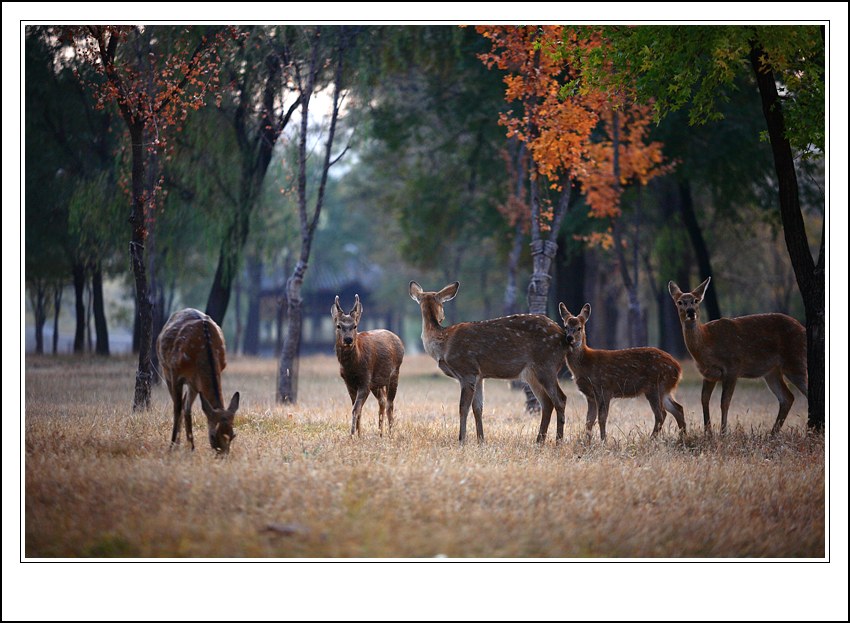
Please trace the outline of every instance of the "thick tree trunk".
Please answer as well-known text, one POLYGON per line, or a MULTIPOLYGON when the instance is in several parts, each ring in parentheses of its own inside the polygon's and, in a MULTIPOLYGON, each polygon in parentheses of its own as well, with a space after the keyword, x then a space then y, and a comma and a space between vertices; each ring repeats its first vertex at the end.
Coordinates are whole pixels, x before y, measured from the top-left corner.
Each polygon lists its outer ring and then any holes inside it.
POLYGON ((103 292, 102 268, 99 263, 94 268, 92 274, 93 310, 95 324, 96 342, 95 352, 99 355, 109 356, 110 352, 109 347, 108 328, 105 314, 103 292))
POLYGON ((53 335, 52 340, 52 351, 55 356, 58 352, 59 326, 59 319, 61 307, 61 302, 64 289, 63 284, 55 284, 53 293, 54 309, 53 335))
POLYGON ((778 183, 780 209, 786 245, 804 303, 806 314, 808 371, 808 427, 819 432, 825 431, 825 288, 825 235, 821 239, 821 245, 817 266, 812 257, 799 200, 799 194, 792 148, 785 134, 784 118, 773 74, 769 67, 762 65, 763 50, 754 44, 750 51, 750 59, 756 78, 762 102, 763 113, 766 120, 778 183))
POLYGON ((83 353, 85 348, 85 266, 79 262, 75 262, 72 267, 74 291, 75 291, 75 324, 74 353, 83 353))
POLYGON ((218 263, 208 297, 205 309, 205 313, 213 319, 217 324, 221 325, 229 303, 231 293, 232 281, 231 271, 228 267, 229 261, 227 251, 223 243, 219 255, 218 263))
POLYGON ((145 242, 148 233, 145 218, 143 123, 137 122, 129 125, 132 148, 132 210, 130 220, 132 235, 129 249, 134 278, 136 304, 139 326, 139 354, 134 391, 133 410, 147 410, 150 406, 152 371, 151 364, 153 311, 149 295, 145 259, 145 242))
MULTIPOLYGON (((695 213, 691 188, 689 181, 685 180, 679 183, 679 206, 682 219, 691 241, 695 254, 700 275, 698 281, 700 282, 713 274, 710 259, 710 255, 695 213)), ((717 288, 708 288, 704 300, 710 320, 714 320, 722 317, 717 296, 717 288)))

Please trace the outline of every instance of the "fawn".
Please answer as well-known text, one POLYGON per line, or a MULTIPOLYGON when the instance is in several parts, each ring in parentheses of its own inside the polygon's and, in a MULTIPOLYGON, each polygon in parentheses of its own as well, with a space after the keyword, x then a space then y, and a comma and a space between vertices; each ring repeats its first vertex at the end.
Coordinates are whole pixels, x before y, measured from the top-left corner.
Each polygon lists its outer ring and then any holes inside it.
POLYGON ((355 295, 354 307, 347 315, 339 304, 339 296, 336 296, 331 312, 335 323, 336 333, 335 350, 340 366, 340 374, 344 381, 353 404, 352 413, 351 435, 360 434, 360 419, 362 407, 371 391, 379 403, 379 434, 383 436, 383 418, 386 411, 389 433, 392 433, 394 409, 393 405, 399 379, 399 372, 404 354, 404 347, 400 337, 387 330, 375 330, 358 333, 357 328, 363 311, 359 295, 355 295))
POLYGON ((541 405, 542 415, 537 442, 542 443, 545 439, 553 408, 557 414, 557 442, 563 438, 565 397, 558 383, 557 374, 564 362, 563 331, 553 320, 541 315, 522 314, 476 322, 466 322, 447 327, 440 326, 444 316, 443 304, 456 296, 460 282, 455 282, 436 292, 425 292, 417 282, 411 280, 408 294, 420 305, 423 325, 422 340, 426 352, 435 359, 443 373, 458 380, 461 386, 459 409, 460 421, 459 442, 465 444, 467 416, 471 405, 475 419, 478 443, 484 440, 482 416, 483 406, 483 378, 511 379, 519 378, 528 383, 541 405))
POLYGON ((592 350, 587 344, 585 325, 591 313, 591 305, 585 304, 578 316, 573 316, 564 304, 560 302, 559 310, 565 329, 566 360, 578 388, 585 396, 587 402, 586 433, 589 442, 593 426, 598 417, 601 439, 605 441, 608 410, 611 398, 632 397, 643 394, 649 402, 655 417, 655 423, 651 437, 655 437, 661 429, 665 418, 665 410, 673 415, 680 429, 680 434, 684 435, 686 428, 683 407, 673 399, 673 393, 681 377, 681 367, 671 355, 657 348, 643 347, 618 350, 592 350))
POLYGON ((173 313, 157 338, 157 350, 162 370, 173 404, 174 420, 172 434, 172 445, 177 445, 181 426, 181 411, 185 421, 187 440, 194 451, 191 411, 196 395, 200 395, 202 409, 207 418, 210 445, 217 452, 226 454, 236 434, 233 430, 233 421, 239 405, 239 391, 234 394, 228 407, 224 408, 220 374, 226 366, 225 344, 221 329, 209 316, 195 309, 189 308, 173 313), (183 399, 183 385, 188 386, 187 397, 183 399))
POLYGON ((709 406, 710 398, 717 382, 722 382, 721 406, 721 433, 726 433, 728 409, 738 378, 763 378, 779 402, 779 411, 771 434, 778 433, 794 401, 794 396, 783 379, 783 374, 807 396, 807 344, 805 327, 796 320, 784 314, 774 313, 750 315, 734 318, 721 318, 704 324, 700 322, 700 303, 711 280, 710 276, 690 293, 683 293, 673 281, 669 282, 668 289, 677 307, 686 346, 703 378, 702 399, 705 433, 711 434, 709 406))

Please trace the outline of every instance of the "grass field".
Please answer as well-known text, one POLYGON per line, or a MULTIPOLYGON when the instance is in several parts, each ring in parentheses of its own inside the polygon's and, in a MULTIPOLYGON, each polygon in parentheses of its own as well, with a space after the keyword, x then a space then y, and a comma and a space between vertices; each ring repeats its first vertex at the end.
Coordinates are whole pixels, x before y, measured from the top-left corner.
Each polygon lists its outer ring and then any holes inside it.
MULTIPOLYGON (((232 358, 222 380, 227 400, 238 389, 242 396, 232 453, 224 460, 215 457, 206 440, 206 425, 198 403, 195 407, 196 452, 169 448, 172 406, 163 386, 155 387, 151 411, 137 414, 130 411, 135 365, 131 359, 27 358, 25 374, 25 557, 297 557, 344 558, 423 557, 630 557, 825 557, 824 442, 805 434, 806 399, 799 395, 780 436, 768 437, 778 407, 764 383, 740 381, 730 412, 731 435, 703 437, 698 380, 689 361, 677 397, 685 409, 689 434, 680 442, 671 417, 658 440, 649 440, 653 416, 644 398, 612 402, 607 445, 583 443, 585 403, 570 380, 561 382, 568 399, 565 443, 554 445, 554 421, 544 447, 534 444, 539 419, 523 413, 524 396, 497 379, 485 382, 484 444, 458 445, 458 383, 443 376, 427 356, 408 356, 402 368, 393 437, 378 437, 376 400, 365 403, 361 438, 350 438, 350 402, 333 357, 313 357, 302 360, 298 405, 279 406, 274 403, 276 361, 232 358)), ((719 389, 711 403, 715 428, 719 422, 719 389)))

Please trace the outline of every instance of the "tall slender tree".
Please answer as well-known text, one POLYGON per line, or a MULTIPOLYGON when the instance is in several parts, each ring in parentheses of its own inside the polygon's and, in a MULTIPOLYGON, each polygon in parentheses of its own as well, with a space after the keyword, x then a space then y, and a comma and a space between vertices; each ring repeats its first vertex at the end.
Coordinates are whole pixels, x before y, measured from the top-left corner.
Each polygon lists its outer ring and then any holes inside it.
POLYGON ((337 156, 332 155, 338 120, 345 93, 343 84, 345 59, 353 44, 355 32, 347 27, 332 29, 320 27, 304 27, 300 33, 306 53, 303 60, 295 61, 294 72, 301 116, 298 143, 297 203, 300 231, 300 252, 292 273, 287 281, 286 290, 288 306, 288 329, 279 364, 277 383, 277 401, 283 403, 297 403, 298 358, 300 349, 302 323, 302 286, 309 262, 312 244, 323 206, 329 169, 341 159, 347 149, 343 149, 337 156), (322 86, 323 70, 327 65, 331 68, 330 86, 331 90, 330 116, 322 158, 320 177, 312 207, 309 200, 307 175, 308 167, 308 144, 310 125, 310 104, 322 86))

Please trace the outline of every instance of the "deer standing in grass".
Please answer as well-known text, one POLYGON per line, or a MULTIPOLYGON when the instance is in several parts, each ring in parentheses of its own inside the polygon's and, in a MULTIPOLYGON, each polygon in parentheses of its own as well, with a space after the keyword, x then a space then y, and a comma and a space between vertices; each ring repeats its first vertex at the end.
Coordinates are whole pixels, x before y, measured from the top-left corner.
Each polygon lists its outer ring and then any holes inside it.
POLYGON ((585 326, 591 312, 590 304, 585 304, 578 316, 573 316, 564 304, 560 302, 559 310, 565 328, 566 360, 579 390, 585 395, 588 407, 586 421, 586 433, 589 442, 593 426, 598 417, 601 438, 604 443, 606 436, 606 426, 610 400, 614 398, 633 397, 643 394, 649 402, 655 417, 655 423, 651 436, 655 437, 661 429, 665 418, 665 410, 673 415, 683 435, 686 430, 683 407, 672 398, 681 376, 681 367, 671 355, 657 348, 643 347, 618 350, 592 350, 587 344, 585 326))
POLYGON ((383 423, 385 411, 387 416, 388 432, 392 434, 394 403, 404 351, 403 343, 398 336, 387 330, 375 330, 358 333, 357 328, 363 312, 359 297, 355 294, 355 305, 347 315, 340 305, 338 295, 331 310, 336 330, 335 350, 340 366, 340 374, 344 381, 353 404, 352 413, 351 435, 360 434, 360 423, 362 407, 371 392, 379 402, 379 434, 383 436, 383 423))
POLYGON ((709 402, 717 381, 722 382, 721 407, 721 433, 727 432, 727 419, 729 406, 738 378, 763 378, 779 402, 779 411, 771 434, 778 434, 794 401, 793 394, 784 381, 783 374, 807 396, 807 346, 805 329, 801 323, 787 315, 775 313, 749 315, 735 318, 721 318, 704 324, 700 323, 700 303, 711 280, 710 276, 691 292, 683 293, 673 281, 669 282, 668 289, 677 307, 686 345, 703 379, 702 398, 705 433, 711 434, 709 402))
POLYGON ((195 309, 188 308, 174 313, 163 328, 157 340, 157 350, 162 370, 173 404, 174 420, 172 434, 172 445, 177 445, 181 426, 181 414, 185 423, 187 440, 194 451, 191 411, 196 396, 200 395, 202 409, 207 419, 210 445, 216 452, 227 454, 236 435, 233 429, 233 421, 239 405, 239 391, 234 394, 228 407, 224 408, 221 380, 221 373, 226 366, 225 344, 221 329, 209 316, 195 309), (187 392, 184 400, 183 385, 187 386, 187 392))
POLYGON ((553 408, 557 414, 557 441, 563 439, 565 396, 558 383, 557 374, 564 362, 563 329, 550 319, 541 315, 522 314, 476 322, 466 322, 447 327, 440 326, 444 316, 443 304, 456 296, 459 286, 459 281, 447 286, 438 292, 425 292, 417 282, 411 280, 408 294, 420 305, 423 325, 422 340, 426 352, 435 359, 443 373, 458 380, 461 386, 459 409, 460 421, 459 442, 465 443, 467 417, 471 405, 474 415, 478 443, 483 442, 483 378, 511 379, 519 378, 528 383, 541 405, 542 413, 537 442, 542 443, 545 439, 553 408))

